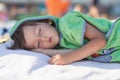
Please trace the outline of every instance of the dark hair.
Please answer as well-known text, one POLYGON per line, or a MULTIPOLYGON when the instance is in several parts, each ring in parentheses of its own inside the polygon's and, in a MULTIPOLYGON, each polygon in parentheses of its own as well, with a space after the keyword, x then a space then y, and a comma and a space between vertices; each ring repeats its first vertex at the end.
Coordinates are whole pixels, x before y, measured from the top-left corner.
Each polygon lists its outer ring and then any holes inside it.
POLYGON ((25 46, 26 44, 23 32, 23 27, 26 26, 34 26, 39 24, 37 23, 47 23, 53 25, 51 26, 55 26, 55 24, 52 20, 46 19, 42 20, 35 20, 33 21, 31 20, 23 22, 18 28, 13 35, 12 38, 14 40, 14 44, 9 48, 12 49, 26 49, 25 46))

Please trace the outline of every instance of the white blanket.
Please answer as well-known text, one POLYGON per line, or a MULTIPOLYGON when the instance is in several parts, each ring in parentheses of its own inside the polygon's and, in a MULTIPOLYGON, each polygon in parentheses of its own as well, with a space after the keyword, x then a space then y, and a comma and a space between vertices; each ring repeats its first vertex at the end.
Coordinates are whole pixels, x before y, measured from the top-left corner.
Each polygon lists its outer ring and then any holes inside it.
POLYGON ((7 43, 0 45, 0 80, 120 80, 120 64, 118 63, 102 63, 90 61, 83 61, 77 62, 67 65, 63 66, 59 65, 51 65, 46 62, 51 58, 47 56, 42 54, 25 50, 10 50, 6 48, 7 45, 8 47, 10 43, 8 41, 7 43))

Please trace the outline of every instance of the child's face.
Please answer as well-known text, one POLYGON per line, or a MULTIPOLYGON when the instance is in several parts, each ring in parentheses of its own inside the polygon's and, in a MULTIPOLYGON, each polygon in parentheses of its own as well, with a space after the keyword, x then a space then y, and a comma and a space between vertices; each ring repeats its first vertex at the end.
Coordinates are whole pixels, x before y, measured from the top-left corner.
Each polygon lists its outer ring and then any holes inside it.
POLYGON ((54 48, 59 42, 59 35, 55 28, 48 24, 44 23, 40 23, 39 25, 33 26, 24 26, 23 31, 24 36, 26 43, 26 47, 27 49, 42 48, 47 48, 45 49, 54 48))

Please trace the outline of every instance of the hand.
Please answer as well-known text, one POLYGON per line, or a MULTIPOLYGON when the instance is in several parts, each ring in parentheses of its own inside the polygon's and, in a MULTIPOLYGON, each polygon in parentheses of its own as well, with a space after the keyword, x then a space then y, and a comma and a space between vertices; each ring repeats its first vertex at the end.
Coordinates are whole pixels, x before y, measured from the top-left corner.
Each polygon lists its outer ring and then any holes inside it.
POLYGON ((48 61, 50 64, 59 65, 63 65, 68 64, 73 62, 71 58, 73 57, 69 54, 58 54, 54 56, 48 61))

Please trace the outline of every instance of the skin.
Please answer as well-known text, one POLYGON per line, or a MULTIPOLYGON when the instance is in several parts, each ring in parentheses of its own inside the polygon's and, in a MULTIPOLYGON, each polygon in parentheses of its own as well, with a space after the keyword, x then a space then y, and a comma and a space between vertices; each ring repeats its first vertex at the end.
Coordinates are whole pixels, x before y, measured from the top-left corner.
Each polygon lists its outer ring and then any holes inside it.
MULTIPOLYGON (((86 30, 84 36, 85 38, 89 40, 89 42, 87 44, 80 48, 76 50, 67 49, 65 50, 59 50, 51 49, 52 47, 57 45, 59 41, 58 36, 59 35, 55 35, 56 33, 57 32, 51 33, 52 31, 52 29, 48 29, 44 30, 43 28, 43 32, 44 32, 43 34, 42 32, 43 35, 48 34, 45 36, 50 35, 50 36, 52 35, 56 36, 53 38, 53 42, 54 40, 56 44, 49 44, 48 41, 48 39, 46 45, 48 46, 46 47, 45 45, 41 47, 36 47, 38 48, 33 49, 33 51, 42 52, 50 56, 52 56, 50 60, 48 62, 51 64, 58 65, 62 65, 69 64, 76 61, 81 60, 95 53, 99 50, 103 48, 106 44, 106 40, 103 33, 102 33, 98 30, 92 25, 88 23, 87 22, 86 30), (45 33, 44 31, 48 31, 46 32, 45 33), (47 48, 49 49, 46 49, 47 48)), ((31 44, 35 41, 39 41, 39 37, 38 35, 36 39, 35 35, 32 35, 33 32, 34 34, 34 30, 31 34, 29 31, 29 29, 25 29, 27 30, 24 30, 24 36, 26 36, 30 35, 29 37, 25 37, 27 44, 29 43, 29 45, 26 46, 31 46, 30 44, 31 44), (29 40, 31 39, 34 41, 29 40)), ((45 41, 44 39, 43 43, 45 41)), ((31 29, 30 30, 31 32, 31 29)))
POLYGON ((35 26, 25 26, 23 29, 23 31, 26 43, 26 48, 29 49, 38 48, 42 48, 46 49, 53 48, 59 43, 59 35, 55 28, 48 24, 44 23, 40 23, 39 25, 35 26))

